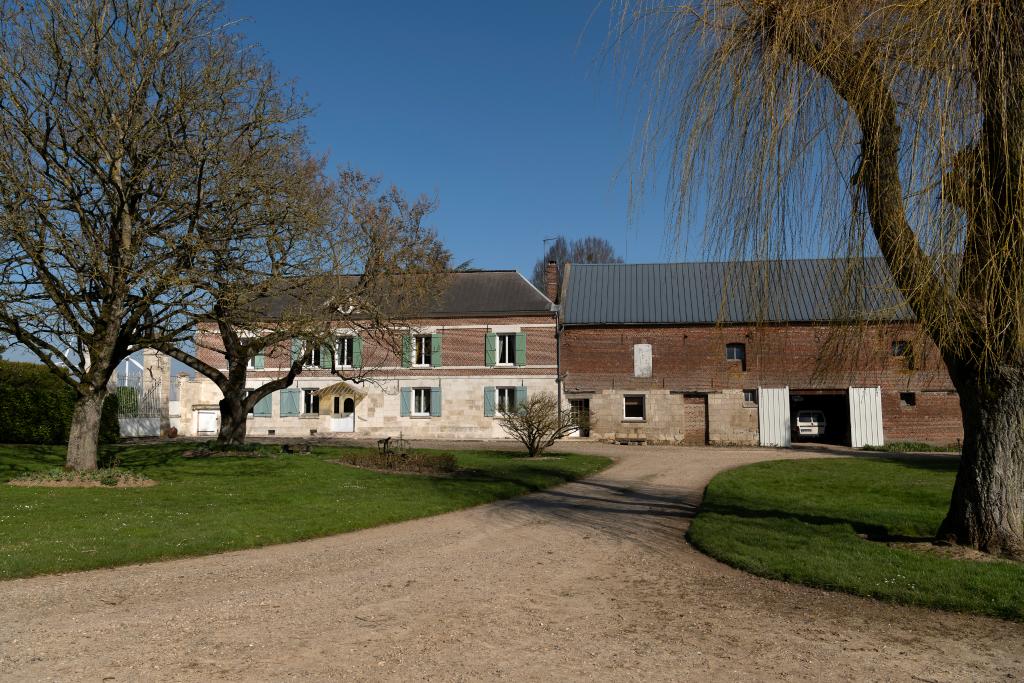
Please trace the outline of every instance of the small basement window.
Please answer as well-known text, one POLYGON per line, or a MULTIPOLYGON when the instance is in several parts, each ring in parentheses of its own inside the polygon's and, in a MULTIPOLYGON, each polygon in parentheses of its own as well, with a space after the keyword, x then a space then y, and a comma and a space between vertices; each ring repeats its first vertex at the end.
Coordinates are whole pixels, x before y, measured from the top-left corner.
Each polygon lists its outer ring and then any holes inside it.
POLYGON ((903 407, 911 407, 916 406, 916 394, 913 392, 902 392, 899 394, 900 404, 903 407))
POLYGON ((741 365, 741 369, 745 371, 746 369, 746 352, 744 343, 730 343, 726 345, 726 359, 729 361, 739 361, 741 365))
POLYGON ((646 416, 645 409, 645 396, 641 395, 628 395, 624 397, 624 411, 623 415, 625 420, 645 420, 646 416))
POLYGON ((750 404, 757 404, 758 398, 756 389, 743 389, 743 402, 750 404))

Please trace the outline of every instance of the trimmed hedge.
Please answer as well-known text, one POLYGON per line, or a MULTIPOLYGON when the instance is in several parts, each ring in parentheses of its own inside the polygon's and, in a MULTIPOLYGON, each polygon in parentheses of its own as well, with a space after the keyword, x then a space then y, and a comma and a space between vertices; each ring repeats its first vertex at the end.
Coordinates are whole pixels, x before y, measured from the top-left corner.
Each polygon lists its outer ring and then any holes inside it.
MULTIPOLYGON (((0 443, 38 444, 66 444, 69 435, 75 395, 73 390, 46 366, 40 364, 0 360, 0 443)), ((118 419, 117 397, 111 394, 104 402, 100 430, 100 443, 116 443, 120 438, 118 419)))

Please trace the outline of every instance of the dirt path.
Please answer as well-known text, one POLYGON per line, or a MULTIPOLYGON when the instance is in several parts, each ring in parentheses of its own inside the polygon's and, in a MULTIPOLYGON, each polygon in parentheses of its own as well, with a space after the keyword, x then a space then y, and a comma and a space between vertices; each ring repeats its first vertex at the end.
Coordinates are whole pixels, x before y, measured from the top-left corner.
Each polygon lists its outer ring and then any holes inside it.
POLYGON ((1024 677, 1024 625, 894 606, 755 578, 714 562, 687 546, 682 537, 704 485, 718 469, 779 455, 761 451, 631 447, 620 462, 594 479, 529 497, 427 519, 317 540, 208 557, 66 575, 0 582, 0 680, 263 680, 388 679, 392 680, 567 679, 639 680, 776 679, 1016 680, 1024 677))

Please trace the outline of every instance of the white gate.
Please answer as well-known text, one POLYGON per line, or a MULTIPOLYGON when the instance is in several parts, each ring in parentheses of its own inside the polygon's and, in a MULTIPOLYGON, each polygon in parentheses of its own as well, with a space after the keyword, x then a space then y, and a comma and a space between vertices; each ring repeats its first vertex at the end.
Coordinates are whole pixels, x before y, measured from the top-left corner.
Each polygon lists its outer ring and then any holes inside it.
POLYGON ((758 415, 760 442, 761 446, 774 447, 789 447, 791 443, 790 400, 788 386, 781 388, 758 388, 758 415))
POLYGON ((884 444, 881 397, 880 387, 850 387, 848 391, 849 397, 851 445, 855 448, 867 446, 880 446, 884 444))

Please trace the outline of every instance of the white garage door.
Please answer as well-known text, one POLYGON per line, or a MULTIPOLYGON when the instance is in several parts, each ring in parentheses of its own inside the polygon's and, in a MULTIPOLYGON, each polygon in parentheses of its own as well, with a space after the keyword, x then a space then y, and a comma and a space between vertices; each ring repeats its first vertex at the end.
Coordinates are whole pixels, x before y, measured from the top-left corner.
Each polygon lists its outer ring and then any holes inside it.
POLYGON ((770 447, 789 447, 791 443, 790 400, 788 387, 781 388, 758 388, 758 408, 760 445, 770 447))
POLYGON ((849 387, 851 445, 856 448, 867 446, 880 446, 884 444, 881 398, 880 387, 849 387))

